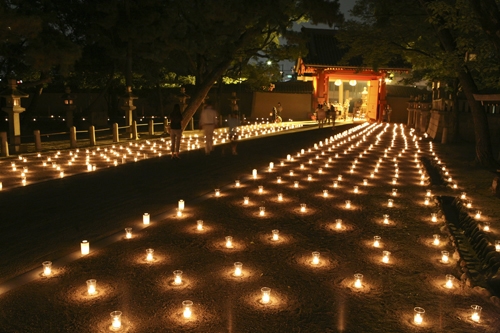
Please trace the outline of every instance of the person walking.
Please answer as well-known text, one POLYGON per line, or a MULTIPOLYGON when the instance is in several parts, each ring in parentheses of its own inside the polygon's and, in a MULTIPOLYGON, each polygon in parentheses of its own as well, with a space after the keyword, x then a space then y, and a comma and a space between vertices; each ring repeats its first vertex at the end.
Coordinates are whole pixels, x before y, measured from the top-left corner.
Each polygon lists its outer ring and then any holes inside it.
POLYGON ((239 125, 240 127, 240 121, 237 112, 233 111, 229 116, 227 121, 229 129, 229 136, 231 144, 231 150, 233 155, 237 155, 237 144, 238 136, 237 129, 239 125))
POLYGON ((320 103, 316 111, 316 115, 319 129, 320 128, 323 128, 326 117, 326 112, 324 108, 320 103))
POLYGON ((213 149, 213 135, 217 122, 217 112, 211 104, 206 104, 202 111, 200 115, 199 124, 200 127, 203 131, 205 136, 205 155, 209 155, 213 149))
POLYGON ((175 158, 180 159, 179 155, 180 145, 182 134, 182 119, 183 119, 179 104, 175 104, 173 110, 170 114, 169 119, 170 117, 170 126, 171 148, 171 159, 175 158))

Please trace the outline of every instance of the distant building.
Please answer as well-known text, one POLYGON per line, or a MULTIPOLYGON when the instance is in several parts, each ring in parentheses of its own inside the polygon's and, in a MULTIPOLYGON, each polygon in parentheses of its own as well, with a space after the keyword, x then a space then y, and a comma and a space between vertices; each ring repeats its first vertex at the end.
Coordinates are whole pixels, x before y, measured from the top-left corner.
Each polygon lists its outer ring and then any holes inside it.
POLYGON ((307 45, 309 52, 306 57, 298 59, 295 70, 297 74, 297 80, 313 82, 313 109, 319 104, 329 103, 334 105, 339 116, 352 115, 372 121, 378 121, 382 120, 384 110, 387 104, 386 97, 386 80, 390 80, 395 73, 407 73, 412 69, 407 65, 402 65, 391 67, 381 68, 377 71, 362 66, 362 58, 358 57, 348 60, 345 64, 341 64, 341 60, 348 50, 341 47, 336 37, 337 30, 303 28, 302 30, 308 39, 307 45))

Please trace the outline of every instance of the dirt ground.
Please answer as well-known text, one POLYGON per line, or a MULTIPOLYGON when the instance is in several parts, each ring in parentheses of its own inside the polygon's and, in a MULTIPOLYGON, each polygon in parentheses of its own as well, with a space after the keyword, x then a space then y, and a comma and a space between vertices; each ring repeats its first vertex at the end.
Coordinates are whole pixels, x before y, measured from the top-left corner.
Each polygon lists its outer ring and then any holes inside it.
POLYGON ((221 146, 209 157, 196 150, 182 155, 181 161, 163 157, 0 192, 1 249, 0 282, 4 286, 15 282, 18 276, 31 270, 37 278, 0 295, 0 332, 111 332, 111 311, 123 311, 121 332, 357 332, 500 332, 500 308, 460 280, 461 273, 447 229, 434 199, 426 206, 423 200, 429 188, 434 195, 457 195, 464 191, 473 200, 474 208, 483 210, 482 220, 491 222, 491 242, 500 238, 500 205, 489 189, 494 175, 474 165, 471 147, 433 144, 435 153, 448 168, 459 188, 454 190, 446 186, 419 185, 420 174, 414 154, 431 157, 428 140, 413 141, 409 129, 381 124, 356 128, 355 137, 344 136, 329 140, 350 127, 317 129, 240 142, 238 156, 222 155, 221 146), (46 260, 54 260, 54 271, 51 277, 43 277, 41 263, 46 260), (470 307, 477 304, 483 308, 479 324, 471 320, 470 307), (91 253, 81 258, 78 252, 82 238, 90 241, 91 253), (415 307, 425 308, 423 324, 417 326, 413 320, 415 307), (89 279, 97 279, 97 294, 89 296, 84 282, 89 279), (192 318, 183 318, 183 300, 193 301, 192 318), (270 303, 261 304, 261 287, 271 287, 270 303), (177 202, 182 198, 187 205, 181 217, 176 216, 177 202), (455 276, 453 289, 444 288, 446 273, 455 276), (234 262, 243 262, 242 277, 234 276, 234 262), (354 288, 355 273, 363 274, 362 289, 354 288), (151 224, 145 228, 141 221, 143 212, 150 212, 151 224), (175 270, 183 270, 181 285, 173 284, 175 270), (450 251, 450 264, 441 263, 442 250, 450 251), (125 240, 124 227, 133 227, 133 237, 125 240), (154 259, 150 262, 145 260, 148 247, 154 249, 154 259), (225 248, 225 236, 233 236, 233 248, 225 248), (390 251, 389 263, 382 263, 382 251, 390 251), (319 264, 312 264, 312 254, 320 252, 319 264), (196 220, 204 220, 204 230, 196 230, 196 220), (279 229, 279 241, 272 241, 273 229, 279 229), (374 236, 381 236, 380 247, 373 247, 374 236), (432 245, 434 234, 440 235, 441 244, 432 245), (396 164, 398 169, 397 183, 392 185, 396 164), (431 213, 439 213, 437 222, 431 222, 431 213), (379 172, 370 177, 380 158, 379 172), (259 207, 265 207, 265 216, 259 216, 259 207), (336 219, 342 219, 342 228, 336 228, 336 219), (394 207, 388 207, 388 199, 394 199, 394 207), (345 208, 345 200, 351 200, 351 208, 345 208), (241 187, 235 187, 235 179, 241 180, 241 187), (257 169, 257 178, 251 177, 253 169, 257 169), (384 214, 389 215, 388 224, 384 224, 384 214), (305 212, 300 211, 300 204, 306 204, 305 212), (249 204, 244 204, 243 197, 249 197, 249 204), (269 162, 276 166, 269 172, 269 162), (221 189, 217 198, 214 189, 221 189))

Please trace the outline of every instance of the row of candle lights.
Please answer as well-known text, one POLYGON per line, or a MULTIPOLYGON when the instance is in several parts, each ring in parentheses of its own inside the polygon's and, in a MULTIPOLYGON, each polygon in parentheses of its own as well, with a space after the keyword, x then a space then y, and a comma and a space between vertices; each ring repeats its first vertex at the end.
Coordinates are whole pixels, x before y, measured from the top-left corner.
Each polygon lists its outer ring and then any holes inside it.
MULTIPOLYGON (((118 311, 111 312, 112 322, 112 327, 118 330, 121 326, 121 317, 122 313, 118 311)), ((183 316, 186 318, 191 318, 193 301, 183 301, 183 316)), ((416 307, 415 310, 414 323, 418 325, 423 322, 424 309, 416 307)), ((260 302, 267 305, 270 301, 270 288, 265 287, 261 289, 262 296, 260 302)), ((354 275, 354 288, 363 288, 363 275, 359 273, 354 275)), ((96 293, 96 283, 95 279, 89 279, 87 283, 89 296, 96 293)), ((234 271, 233 276, 237 277, 242 275, 242 263, 237 261, 234 265, 234 271)), ((473 321, 479 322, 481 306, 472 306, 475 311, 471 316, 473 321)), ((316 265, 320 264, 320 253, 316 251, 312 253, 311 264, 316 265)), ((182 284, 182 271, 177 271, 174 271, 174 284, 182 284)), ((89 254, 89 245, 88 241, 82 241, 81 245, 82 255, 89 254)), ((445 288, 452 288, 453 284, 454 276, 447 274, 445 288)), ((179 200, 177 210, 178 216, 182 216, 182 212, 185 207, 184 200, 179 200)), ((383 251, 382 263, 389 263, 390 251, 383 251)), ((49 262, 44 262, 44 274, 49 277, 51 263, 49 262)), ((232 248, 233 244, 233 240, 231 236, 226 236, 226 248, 232 248)), ((272 230, 272 240, 275 241, 279 240, 279 230, 272 230)), ((380 236, 374 236, 373 247, 379 247, 381 240, 380 236)), ((147 253, 146 260, 153 260, 153 249, 147 249, 147 253)), ((132 238, 132 228, 125 228, 127 240, 132 238)), ((150 223, 149 214, 145 213, 143 216, 143 223, 146 225, 150 223)), ((442 262, 448 262, 449 253, 442 251, 442 262)), ((203 230, 203 220, 197 220, 197 230, 203 230)), ((439 245, 439 235, 434 235, 433 245, 439 245)), ((335 227, 339 229, 342 228, 342 220, 337 219, 335 227)), ((437 214, 432 212, 431 219, 433 222, 437 222, 437 214)), ((301 204, 300 209, 302 212, 306 211, 306 204, 301 204)), ((427 199, 431 197, 431 192, 427 189, 425 197, 427 199)), ((397 189, 392 189, 391 196, 397 196, 397 189)), ((388 222, 389 217, 386 213, 384 216, 384 223, 388 222)), ((252 175, 254 179, 257 178, 257 171, 253 170, 252 175)), ((258 192, 263 194, 263 186, 258 186, 258 192)), ((388 199, 388 206, 392 206, 393 199, 388 199)), ((496 251, 500 251, 500 241, 497 241, 498 246, 496 251)), ((220 197, 220 191, 218 188, 215 195, 220 197)), ((346 208, 349 208, 350 201, 346 200, 346 208)), ((265 213, 265 208, 261 206, 260 211, 265 213)), ((278 200, 283 198, 281 192, 278 196, 278 200)), ((235 184, 238 188, 240 184, 238 179, 235 184)), ((248 197, 245 197, 245 203, 248 204, 248 197)), ((322 195, 327 196, 328 192, 327 190, 322 195)), ((343 176, 339 175, 338 179, 341 180, 343 176)), ((270 164, 270 170, 275 166, 270 164)), ((362 182, 366 185, 366 179, 362 182)), ((354 191, 357 191, 355 186, 354 191)))

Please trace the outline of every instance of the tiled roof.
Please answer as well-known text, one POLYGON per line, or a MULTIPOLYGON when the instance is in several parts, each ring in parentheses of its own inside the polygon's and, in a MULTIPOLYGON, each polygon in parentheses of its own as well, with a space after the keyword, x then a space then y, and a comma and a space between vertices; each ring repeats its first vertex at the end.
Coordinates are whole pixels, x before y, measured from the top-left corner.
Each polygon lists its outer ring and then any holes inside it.
MULTIPOLYGON (((347 51, 347 49, 341 47, 339 42, 335 37, 337 32, 336 30, 328 29, 320 29, 302 28, 302 32, 307 36, 308 40, 307 45, 309 52, 307 56, 303 60, 305 65, 330 66, 338 66, 340 61, 347 51)), ((354 67, 362 65, 361 58, 351 59, 346 67, 354 67)))
MULTIPOLYGON (((336 36, 339 31, 332 29, 322 29, 302 28, 302 32, 306 35, 307 40, 307 47, 309 51, 308 55, 302 59, 305 66, 331 67, 358 68, 363 66, 363 60, 361 56, 354 57, 350 59, 345 63, 341 64, 342 59, 348 50, 346 47, 342 47, 336 36)), ((410 69, 411 65, 401 60, 391 60, 385 69, 410 69)))

